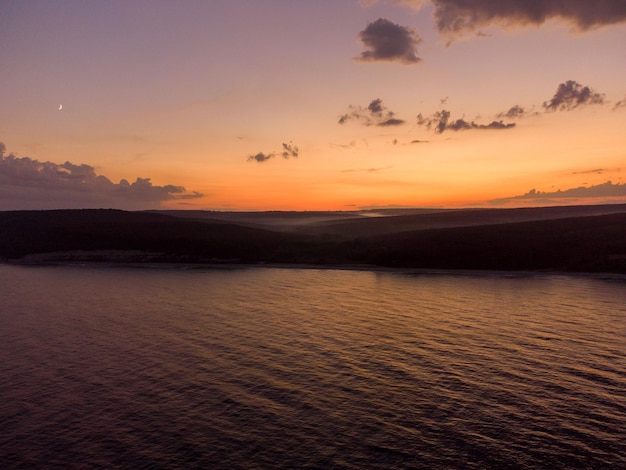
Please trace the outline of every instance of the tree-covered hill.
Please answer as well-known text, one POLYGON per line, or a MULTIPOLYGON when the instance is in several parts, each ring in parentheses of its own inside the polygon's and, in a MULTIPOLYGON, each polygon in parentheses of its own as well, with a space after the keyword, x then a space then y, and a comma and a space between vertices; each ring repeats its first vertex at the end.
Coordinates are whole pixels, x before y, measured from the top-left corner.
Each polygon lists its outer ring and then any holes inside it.
MULTIPOLYGON (((214 263, 294 263, 328 265, 370 265, 409 268, 519 270, 546 270, 626 273, 626 213, 574 217, 511 223, 501 223, 403 231, 370 228, 366 233, 289 232, 270 230, 207 219, 176 217, 160 213, 107 210, 57 210, 53 211, 20 211, 0 212, 0 258, 9 262, 108 261, 123 262, 214 263)), ((390 223, 386 217, 366 221, 368 225, 390 223)))

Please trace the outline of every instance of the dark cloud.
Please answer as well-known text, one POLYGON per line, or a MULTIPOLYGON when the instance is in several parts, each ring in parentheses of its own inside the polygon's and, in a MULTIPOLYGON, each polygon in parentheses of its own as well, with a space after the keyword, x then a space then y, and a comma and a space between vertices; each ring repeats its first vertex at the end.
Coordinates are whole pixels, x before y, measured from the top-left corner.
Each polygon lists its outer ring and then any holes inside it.
MULTIPOLYGON (((565 111, 570 110, 578 107, 593 104, 605 104, 605 95, 597 92, 587 86, 584 86, 572 79, 558 85, 556 91, 551 100, 544 102, 542 105, 544 112, 565 111)), ((520 119, 529 116, 541 114, 533 109, 529 110, 519 105, 514 105, 506 111, 497 114, 496 117, 500 119, 520 119)))
POLYGON ((488 124, 478 124, 472 121, 470 122, 466 121, 463 119, 457 119, 456 121, 450 122, 447 126, 447 130, 458 131, 463 130, 478 129, 485 130, 496 129, 494 130, 503 129, 507 129, 515 127, 516 123, 505 123, 502 121, 493 121, 488 124))
POLYGON ((516 119, 521 118, 525 116, 526 112, 524 108, 518 105, 513 105, 508 111, 497 114, 496 118, 497 117, 499 118, 516 119))
POLYGON ((133 210, 159 208, 163 201, 200 198, 204 195, 197 192, 188 192, 184 187, 171 185, 159 186, 153 185, 149 178, 138 178, 131 184, 123 178, 117 185, 104 176, 96 174, 95 169, 87 164, 75 165, 68 161, 62 164, 43 162, 26 157, 18 157, 12 154, 5 156, 6 146, 0 142, 0 210, 33 209, 92 208, 115 208, 133 210))
POLYGON ((368 126, 374 125, 383 127, 398 126, 404 124, 406 121, 396 118, 395 117, 395 113, 387 109, 382 103, 382 99, 373 99, 366 108, 359 106, 349 106, 349 111, 340 117, 338 121, 339 124, 344 124, 351 120, 357 120, 368 126))
POLYGON ((492 121, 492 122, 486 125, 478 125, 473 122, 472 121, 471 125, 473 129, 509 129, 514 127, 517 125, 514 123, 505 123, 502 121, 492 121))
POLYGON ((480 29, 494 24, 504 28, 543 25, 547 20, 554 19, 564 21, 580 31, 584 31, 605 25, 626 22, 626 0, 467 0, 431 0, 435 7, 435 18, 438 30, 443 34, 449 36, 458 36, 468 32, 474 32, 480 29))
POLYGON ((547 111, 564 111, 591 104, 605 104, 605 95, 596 92, 587 86, 584 86, 573 80, 568 80, 558 86, 557 90, 551 100, 543 103, 543 108, 547 111))
POLYGON ((367 108, 372 114, 380 117, 385 109, 382 104, 382 100, 380 99, 375 99, 369 104, 367 108))
POLYGON ((417 117, 417 124, 420 126, 424 126, 428 129, 434 129, 436 133, 443 133, 446 129, 450 116, 450 112, 446 110, 436 111, 432 116, 425 117, 420 113, 417 117))
POLYGON ((405 121, 400 119, 394 118, 389 118, 377 124, 377 125, 382 127, 391 126, 396 126, 404 124, 405 121))
POLYGON ((247 161, 254 161, 260 163, 266 162, 276 156, 276 154, 274 153, 267 153, 259 152, 259 153, 247 156, 247 161))
POLYGON ((549 202, 555 199, 572 198, 570 199, 589 198, 603 198, 626 197, 626 184, 614 184, 610 181, 587 187, 580 187, 563 190, 559 190, 551 192, 544 192, 533 189, 524 194, 508 198, 497 199, 489 202, 496 204, 522 200, 534 200, 542 202, 549 202))
POLYGON ((515 127, 516 123, 505 123, 502 121, 493 121, 488 124, 478 124, 473 121, 467 121, 463 119, 450 120, 450 112, 446 110, 441 110, 430 116, 425 117, 420 113, 417 117, 417 124, 431 130, 431 129, 440 134, 447 130, 451 131, 474 130, 488 130, 509 129, 515 127))
POLYGON ((298 158, 299 154, 299 148, 290 141, 287 143, 282 143, 280 151, 276 152, 268 152, 270 153, 259 152, 255 154, 252 154, 247 157, 247 161, 252 162, 263 163, 279 155, 286 159, 293 158, 298 158))
POLYGON ((287 143, 282 143, 283 150, 282 151, 282 156, 287 159, 291 157, 294 158, 298 158, 299 154, 299 148, 296 146, 291 142, 287 143))
POLYGON ((394 23, 389 20, 380 17, 378 20, 368 24, 366 28, 359 33, 359 38, 367 50, 364 51, 355 59, 363 62, 393 61, 408 64, 413 64, 417 63, 421 60, 417 55, 417 45, 421 42, 421 38, 416 31, 394 23))

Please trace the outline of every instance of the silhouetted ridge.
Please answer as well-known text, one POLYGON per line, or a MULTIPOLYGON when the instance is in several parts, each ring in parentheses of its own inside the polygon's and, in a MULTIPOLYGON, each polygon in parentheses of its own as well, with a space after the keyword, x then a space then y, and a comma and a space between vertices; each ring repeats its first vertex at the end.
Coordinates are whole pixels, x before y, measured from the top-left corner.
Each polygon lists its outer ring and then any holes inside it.
MULTIPOLYGON (((368 224, 369 230, 315 234, 315 230, 303 231, 274 231, 222 221, 174 216, 151 212, 129 212, 114 210, 61 210, 56 211, 24 211, 0 212, 0 258, 11 261, 32 262, 101 261, 128 262, 224 263, 294 263, 328 265, 371 265, 408 268, 520 270, 548 270, 626 273, 626 213, 552 219, 523 222, 477 225, 499 215, 478 212, 477 220, 471 221, 472 210, 463 215, 466 226, 405 231, 406 225, 393 226, 394 216, 346 221, 368 224)), ((425 228, 432 222, 432 214, 422 214, 426 219, 425 228)), ((509 215, 514 219, 521 216, 510 211, 509 215)))
POLYGON ((626 272, 626 214, 607 215, 480 226, 472 226, 449 229, 432 229, 372 237, 356 240, 354 245, 361 256, 371 263, 398 267, 415 267, 453 269, 536 270, 588 271, 592 272, 603 271, 626 272))
POLYGON ((259 255, 269 250, 275 250, 283 241, 282 236, 277 233, 220 222, 202 222, 146 212, 129 212, 114 210, 61 210, 57 211, 21 211, 0 213, 0 256, 9 259, 21 258, 27 255, 56 252, 107 250, 138 251, 150 253, 150 260, 163 261, 181 261, 206 262, 224 258, 237 258, 237 261, 256 262, 259 255))

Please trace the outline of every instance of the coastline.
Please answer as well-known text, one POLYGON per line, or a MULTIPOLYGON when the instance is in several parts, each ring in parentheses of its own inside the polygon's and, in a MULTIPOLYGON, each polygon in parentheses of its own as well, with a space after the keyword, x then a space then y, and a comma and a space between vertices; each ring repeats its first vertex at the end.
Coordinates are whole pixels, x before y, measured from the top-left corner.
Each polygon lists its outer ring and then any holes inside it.
POLYGON ((216 271, 223 270, 268 269, 301 270, 350 271, 395 274, 415 276, 452 276, 475 277, 524 278, 535 278, 558 277, 600 279, 626 281, 626 274, 609 272, 595 272, 544 270, 520 270, 474 269, 452 269, 408 267, 395 267, 366 264, 336 264, 284 263, 241 263, 147 262, 119 261, 64 260, 30 261, 15 260, 11 261, 0 260, 0 265, 27 267, 67 267, 90 268, 119 269, 172 270, 191 271, 201 271, 205 270, 216 271))
MULTIPOLYGON (((483 225, 415 229, 415 224, 430 223, 424 218, 433 215, 403 216, 341 222, 341 229, 314 224, 305 231, 285 232, 234 224, 156 214, 105 210, 18 212, 0 212, 0 261, 18 265, 85 264, 116 266, 140 266, 191 269, 228 269, 254 267, 359 270, 411 273, 457 273, 464 274, 507 273, 517 275, 585 274, 598 275, 626 275, 626 205, 613 209, 625 211, 611 214, 492 224, 484 224, 489 213, 464 212, 465 222, 483 225)), ((528 214, 522 210, 506 213, 519 218, 528 214)), ((451 223, 447 212, 442 219, 451 223)))

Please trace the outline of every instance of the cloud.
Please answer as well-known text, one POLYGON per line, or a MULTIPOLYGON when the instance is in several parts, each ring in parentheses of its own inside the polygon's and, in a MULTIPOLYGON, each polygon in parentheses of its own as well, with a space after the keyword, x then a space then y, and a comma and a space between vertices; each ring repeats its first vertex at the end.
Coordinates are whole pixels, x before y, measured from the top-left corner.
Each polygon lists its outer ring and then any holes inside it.
POLYGON ((255 161, 259 163, 262 163, 267 161, 271 159, 276 156, 276 153, 267 153, 259 152, 259 153, 247 156, 247 161, 255 161))
POLYGON ((290 141, 287 143, 282 143, 281 150, 267 153, 261 152, 255 153, 257 154, 252 154, 247 157, 247 161, 252 162, 263 163, 279 155, 286 159, 293 158, 298 158, 299 154, 299 148, 290 141))
POLYGON ((441 110, 430 116, 425 117, 420 113, 417 117, 417 125, 424 126, 428 129, 440 134, 447 130, 451 131, 474 130, 494 130, 509 129, 515 127, 516 123, 505 123, 502 121, 493 121, 488 124, 478 124, 473 121, 468 121, 461 119, 451 120, 449 111, 445 110, 441 110))
POLYGON ((380 99, 376 99, 371 102, 370 103, 367 108, 373 115, 380 116, 385 112, 385 108, 382 104, 382 100, 380 99))
MULTIPOLYGON (((605 95, 597 92, 588 86, 584 86, 573 80, 569 80, 558 85, 557 89, 551 100, 544 102, 542 105, 544 112, 564 111, 571 110, 578 107, 594 104, 606 104, 605 95)), ((519 105, 514 105, 506 111, 497 114, 496 117, 500 119, 520 119, 529 116, 535 116, 541 114, 535 110, 534 106, 529 110, 519 105)), ((619 102, 613 109, 622 106, 622 102, 619 102)), ((626 107, 626 96, 623 105, 626 107)))
POLYGON ((626 94, 623 99, 617 102, 613 108, 613 110, 616 110, 623 107, 626 107, 626 94))
POLYGON ((373 99, 366 108, 359 106, 349 106, 349 111, 340 117, 338 123, 343 124, 351 120, 356 120, 361 122, 366 126, 374 125, 384 127, 398 126, 404 124, 405 121, 394 117, 395 113, 387 109, 382 103, 382 99, 373 99))
POLYGON ((382 127, 403 125, 402 124, 406 121, 400 119, 394 118, 390 118, 385 120, 378 123, 377 125, 382 127))
POLYGON ((417 124, 420 126, 424 126, 428 129, 434 129, 436 133, 443 133, 446 129, 450 116, 450 112, 446 110, 436 111, 431 117, 425 117, 420 113, 418 114, 417 119, 417 124))
POLYGON ((526 112, 524 108, 518 105, 513 105, 508 111, 497 114, 496 118, 497 117, 499 118, 516 119, 521 118, 525 116, 526 112))
POLYGON ((383 18, 377 20, 368 24, 364 30, 359 33, 359 37, 366 49, 355 60, 366 62, 377 62, 381 61, 390 62, 399 62, 405 64, 414 64, 422 61, 417 55, 417 45, 421 42, 421 38, 415 30, 399 25, 383 18))
POLYGON ((374 167, 359 169, 355 169, 341 170, 342 173, 360 172, 373 173, 393 168, 392 166, 389 166, 385 167, 374 167))
POLYGON ((431 0, 435 7, 434 15, 437 27, 440 33, 449 37, 460 36, 469 32, 475 32, 481 28, 496 25, 506 29, 515 27, 538 26, 553 18, 569 24, 579 31, 585 31, 606 25, 626 22, 626 0, 470 0, 431 0))
POLYGON ((605 104, 605 95, 596 92, 587 86, 584 86, 573 80, 568 80, 558 86, 557 90, 551 100, 543 103, 543 108, 547 111, 565 111, 591 104, 605 104))
POLYGON ((296 146, 290 141, 289 143, 282 143, 283 150, 282 153, 283 158, 287 159, 291 157, 294 158, 298 158, 299 154, 299 148, 296 146))
POLYGON ((530 201, 549 202, 555 199, 564 199, 569 198, 573 199, 588 198, 605 198, 626 197, 626 184, 619 183, 615 184, 608 180, 607 182, 587 187, 580 187, 563 190, 559 190, 552 192, 544 192, 533 189, 524 194, 507 198, 495 199, 489 202, 496 204, 518 201, 530 201))
POLYGON ((115 208, 133 210, 160 208, 163 201, 201 198, 203 194, 196 192, 188 192, 184 187, 171 185, 159 186, 153 185, 149 178, 138 178, 132 184, 123 179, 117 184, 110 181, 107 177, 97 174, 92 166, 84 164, 77 165, 68 161, 62 164, 43 162, 26 157, 18 157, 13 154, 5 156, 6 146, 0 142, 0 210, 84 208, 115 208))
POLYGON ((572 172, 573 175, 590 174, 601 174, 609 170, 606 169, 598 168, 599 169, 588 170, 584 171, 572 172))

